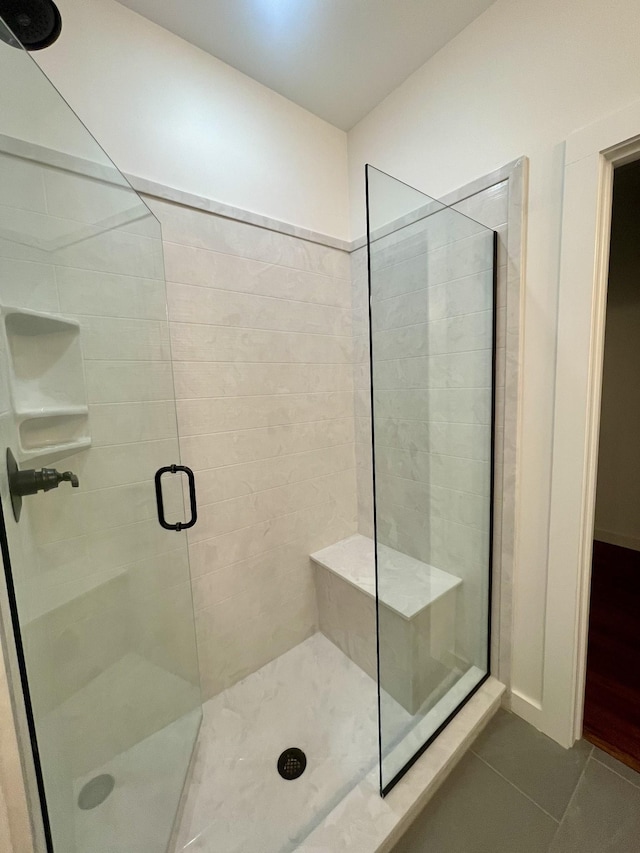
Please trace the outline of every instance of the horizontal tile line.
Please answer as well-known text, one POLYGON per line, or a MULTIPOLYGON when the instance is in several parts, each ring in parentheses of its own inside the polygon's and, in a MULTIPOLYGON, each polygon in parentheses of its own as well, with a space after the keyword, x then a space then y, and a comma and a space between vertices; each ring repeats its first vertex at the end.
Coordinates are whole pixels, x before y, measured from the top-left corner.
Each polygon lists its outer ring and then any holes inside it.
MULTIPOLYGON (((338 361, 312 361, 302 358, 299 360, 283 361, 248 361, 240 360, 236 361, 232 360, 219 358, 204 358, 200 359, 175 357, 173 360, 173 365, 190 364, 198 365, 207 364, 227 365, 232 366, 242 364, 251 364, 269 366, 269 365, 282 366, 286 365, 299 366, 321 367, 324 365, 352 367, 354 363, 350 360, 338 361)), ((157 363, 166 363, 158 361, 157 363)))
POLYGON ((190 321, 177 320, 169 318, 169 325, 172 329, 174 327, 195 326, 199 328, 206 326, 213 328, 226 328, 241 331, 257 332, 269 334, 303 335, 308 338, 316 337, 341 339, 346 338, 352 339, 353 335, 339 335, 315 331, 272 329, 266 329, 247 326, 234 326, 206 323, 197 323, 190 321))
MULTIPOLYGON (((148 365, 161 366, 170 368, 172 362, 168 358, 167 360, 149 359, 122 359, 100 358, 85 358, 82 360, 91 362, 92 366, 99 365, 109 365, 113 362, 117 363, 121 365, 129 363, 133 366, 148 365)), ((167 374, 170 375, 170 370, 167 374)))
POLYGON ((395 387, 385 388, 375 384, 375 376, 374 379, 374 393, 384 392, 395 393, 422 391, 428 392, 435 391, 490 391, 492 386, 488 385, 469 386, 431 386, 423 387, 417 386, 413 387, 395 387))
POLYGON ((334 444, 324 445, 320 447, 303 450, 292 453, 285 453, 274 456, 261 457, 257 459, 231 463, 225 465, 215 466, 204 468, 194 468, 194 473, 206 473, 246 465, 260 464, 269 460, 279 460, 311 453, 319 453, 326 450, 342 447, 355 447, 355 442, 350 441, 334 444))
MULTIPOLYGON (((214 639, 219 646, 222 645, 224 652, 228 646, 228 640, 238 635, 238 628, 250 625, 255 624, 256 619, 260 621, 266 620, 272 623, 273 617, 266 608, 261 608, 256 615, 255 619, 248 617, 243 618, 236 622, 233 628, 224 632, 217 633, 213 630, 208 630, 209 637, 214 639)), ((298 605, 298 603, 305 605, 311 604, 312 598, 312 594, 309 590, 293 595, 292 597, 283 599, 289 609, 298 605)), ((211 829, 211 823, 196 837, 206 837, 206 833, 211 829)), ((227 603, 234 596, 224 599, 227 603)), ((214 605, 210 605, 205 609, 211 609, 214 605)), ((200 632, 199 638, 203 639, 202 632, 200 632)), ((199 610, 198 614, 205 611, 199 610)), ((244 591, 246 596, 246 588, 244 591)))
MULTIPOLYGON (((163 239, 163 243, 176 245, 187 248, 201 249, 236 258, 264 263, 274 266, 297 271, 315 273, 347 282, 350 282, 350 276, 343 277, 334 273, 330 273, 320 272, 314 269, 269 261, 260 258, 256 258, 243 254, 237 254, 230 252, 224 252, 219 249, 213 249, 209 247, 195 245, 195 244, 182 243, 175 240, 171 240, 163 239)), ((325 250, 347 254, 346 250, 337 249, 332 247, 323 247, 325 250)), ((299 240, 306 243, 312 242, 300 237, 295 237, 290 235, 286 235, 291 240, 299 240)), ((253 228, 261 227, 243 223, 253 228)))
MULTIPOLYGON (((182 403, 203 402, 214 400, 221 400, 232 401, 246 399, 268 399, 273 398, 302 396, 307 393, 303 391, 298 392, 292 391, 293 392, 279 393, 271 392, 251 395, 247 394, 236 395, 220 395, 212 397, 205 396, 189 397, 176 396, 176 401, 179 407, 182 403)), ((324 394, 336 394, 353 395, 353 389, 345 388, 339 388, 326 391, 309 392, 317 395, 324 394)))
MULTIPOLYGON (((195 546, 207 542, 213 541, 225 536, 229 536, 241 531, 251 529, 266 524, 271 524, 291 515, 295 515, 298 512, 305 512, 318 506, 335 503, 335 498, 330 494, 326 494, 317 502, 295 509, 291 509, 277 515, 272 515, 252 521, 248 524, 240 524, 239 526, 217 533, 210 532, 198 538, 194 538, 196 530, 195 526, 191 535, 190 533, 189 542, 190 546, 195 546)), ((214 504, 209 506, 218 506, 214 504)), ((244 521, 247 519, 240 519, 244 521)))
POLYGON ((82 533, 76 534, 69 536, 61 536, 57 538, 41 538, 37 535, 33 536, 36 544, 43 547, 56 545, 65 542, 72 542, 89 537, 97 537, 109 532, 117 531, 123 528, 138 524, 146 523, 157 519, 157 513, 153 481, 149 481, 150 495, 151 498, 149 502, 150 513, 133 521, 122 522, 114 524, 108 524, 92 529, 84 529, 82 533))
MULTIPOLYGON (((244 393, 237 396, 233 394, 221 395, 217 395, 213 397, 203 396, 183 396, 179 393, 175 398, 178 404, 185 402, 215 400, 224 400, 231 401, 239 399, 258 399, 263 398, 268 399, 274 397, 287 397, 304 395, 306 393, 302 390, 288 392, 281 394, 276 392, 270 391, 263 394, 248 394, 244 393)), ((353 388, 344 387, 342 388, 334 388, 324 391, 312 392, 318 394, 354 394, 353 388)))
MULTIPOLYGON (((351 318, 353 310, 350 306, 341 306, 324 303, 298 299, 294 299, 282 296, 274 296, 266 294, 258 294, 245 291, 213 287, 209 287, 204 285, 188 284, 172 281, 168 281, 167 284, 172 287, 183 288, 196 288, 207 293, 212 293, 228 295, 232 294, 236 294, 249 297, 253 300, 268 299, 273 300, 279 303, 289 303, 307 306, 313 306, 322 309, 344 312, 347 317, 351 318)), ((171 306, 171 300, 169 296, 168 302, 171 306)), ((190 300, 189 304, 193 304, 193 300, 190 300)))
POLYGON ((411 453, 411 454, 416 453, 427 456, 446 459, 451 459, 468 462, 476 462, 480 463, 484 466, 490 466, 490 461, 488 460, 477 459, 473 457, 467 457, 457 456, 450 454, 437 453, 430 451, 424 451, 416 449, 406 449, 389 445, 376 444, 376 447, 381 447, 390 450, 397 451, 404 454, 411 453))
MULTIPOLYGON (((396 508, 402 511, 418 517, 422 520, 425 527, 428 531, 428 535, 432 535, 432 520, 437 520, 438 524, 442 522, 457 527, 485 536, 489 536, 488 521, 486 526, 480 527, 473 524, 456 520, 446 515, 429 511, 425 518, 424 512, 414 507, 408 506, 397 501, 391 500, 383 503, 386 508, 396 508)), ((431 539, 428 543, 431 544, 431 539)))
MULTIPOLYGON (((282 302, 289 302, 304 305, 312 305, 317 307, 349 312, 350 313, 353 309, 350 304, 346 305, 310 300, 292 298, 288 296, 281 296, 244 290, 233 288, 225 288, 190 282, 179 281, 173 278, 167 278, 167 285, 173 285, 177 287, 191 287, 198 288, 207 292, 227 294, 238 294, 255 298, 273 299, 282 302)), ((341 286, 347 288, 349 283, 346 280, 336 279, 341 282, 341 286)), ((304 285, 299 285, 303 289, 304 285)))
MULTIPOLYGON (((66 265, 59 263, 50 264, 56 274, 58 269, 63 270, 73 270, 79 272, 87 272, 118 278, 135 279, 141 282, 152 284, 165 287, 166 282, 166 278, 153 278, 148 276, 122 272, 117 272, 89 267, 83 267, 70 265, 66 265)), ((159 251, 162 251, 161 241, 159 237, 149 237, 137 235, 133 232, 128 232, 130 236, 143 240, 157 243, 159 251)), ((98 231, 94 236, 100 236, 109 232, 103 231, 98 231)), ((109 229, 109 231, 117 230, 122 226, 118 226, 114 229, 109 229)), ((56 281, 64 286, 67 282, 58 282, 56 275, 56 281)), ((122 231, 118 233, 126 233, 122 231)))
MULTIPOLYGON (((154 522, 158 527, 158 534, 161 535, 162 531, 158 523, 157 518, 152 515, 146 518, 140 520, 118 525, 114 527, 102 529, 85 533, 80 533, 75 536, 49 541, 45 543, 47 546, 59 544, 61 542, 79 542, 99 535, 114 529, 123 530, 128 530, 142 526, 148 526, 154 522)), ((132 562, 138 562, 165 552, 161 551, 147 554, 147 557, 143 557, 132 562)), ((106 569, 117 568, 119 564, 106 569)))
POLYGON ((292 422, 288 421, 278 424, 268 424, 263 426, 238 428, 198 433, 181 433, 181 438, 198 438, 229 433, 233 434, 250 432, 265 429, 270 429, 285 426, 297 426, 310 424, 329 423, 339 421, 347 421, 351 420, 351 416, 347 415, 342 417, 323 418, 313 420, 292 422))
MULTIPOLYGON (((230 531, 212 536, 189 543, 190 548, 195 548, 219 540, 224 537, 229 537, 243 532, 249 530, 284 519, 291 518, 301 513, 307 513, 321 506, 334 504, 335 501, 326 497, 321 500, 297 510, 292 510, 262 521, 258 521, 230 531)), ((244 558, 245 560, 257 556, 256 553, 244 558)), ((230 564, 226 564, 218 568, 223 568, 230 564)), ((196 577, 202 577, 201 574, 196 577)), ((243 560, 236 562, 243 562, 243 560)))
MULTIPOLYGON (((377 305, 393 299, 400 299, 409 295, 430 291, 438 287, 444 287, 471 279, 476 278, 481 275, 491 272, 492 268, 489 266, 478 271, 454 278, 429 284, 424 287, 420 287, 414 290, 409 290, 383 297, 373 300, 373 304, 377 305)), ((493 294, 493 279, 489 284, 489 291, 493 294)))
POLYGON ((132 441, 118 442, 110 444, 92 444, 90 449, 95 450, 109 448, 128 447, 138 445, 145 445, 158 442, 175 442, 176 448, 178 448, 179 435, 178 437, 177 429, 175 435, 154 437, 156 438, 137 439, 132 441))
POLYGON ((328 391, 275 392, 268 394, 258 394, 250 395, 244 394, 229 396, 231 395, 223 395, 200 397, 180 398, 177 402, 182 403, 196 401, 227 400, 240 400, 247 399, 247 400, 264 397, 283 397, 298 396, 311 397, 323 395, 326 396, 339 394, 352 396, 354 389, 332 389, 328 391))
POLYGON ((167 403, 172 404, 174 403, 174 397, 147 400, 117 401, 110 401, 92 402, 89 407, 94 409, 106 406, 154 406, 162 404, 166 405, 167 403))
MULTIPOLYGON (((305 425, 307 422, 302 422, 286 423, 281 424, 269 425, 258 427, 252 427, 241 430, 231 429, 222 430, 216 433, 216 435, 234 435, 239 431, 244 432, 275 429, 280 429, 284 427, 305 425)), ((319 423, 337 421, 347 424, 353 422, 353 415, 351 414, 343 417, 322 419, 310 423, 319 423)), ((186 438, 199 437, 197 436, 183 436, 186 438)), ((205 436, 210 435, 207 433, 200 434, 200 436, 205 436)))
POLYGON ((100 406, 127 405, 143 404, 166 403, 173 404, 177 398, 173 397, 147 398, 143 397, 135 400, 96 399, 88 398, 88 404, 90 409, 100 406))
MULTIPOLYGON (((214 609, 220 606, 237 599, 246 597, 248 590, 252 590, 252 585, 244 586, 238 593, 227 595, 223 598, 219 599, 212 603, 204 604, 201 606, 194 605, 194 614, 201 614, 214 609)), ((290 587, 287 582, 290 575, 297 581, 303 580, 300 576, 298 567, 291 567, 278 580, 286 582, 280 585, 288 592, 290 587)), ((281 600, 283 603, 292 602, 300 598, 306 597, 307 593, 299 593, 292 596, 283 596, 281 600)), ((238 632, 233 630, 220 634, 216 635, 216 639, 222 639, 238 632)), ((273 608, 267 608, 258 615, 263 616, 269 611, 273 614, 273 608)), ((239 626, 245 624, 247 619, 235 623, 239 626)), ((204 626, 204 630, 207 631, 207 626, 204 626)), ((278 608, 282 609, 282 603, 278 608)))
MULTIPOLYGON (((376 265, 372 264, 372 274, 378 273, 414 262, 437 253, 449 252, 453 246, 476 238, 483 233, 478 231, 477 233, 458 239, 446 242, 423 251, 416 252, 404 257, 397 258, 388 263, 380 264, 376 265)), ((386 253, 390 253, 397 249, 398 244, 387 246, 379 246, 372 254, 373 258, 375 259, 386 253)), ((490 265, 478 271, 480 272, 491 269, 491 265, 490 265)), ((505 266, 505 264, 501 264, 498 266, 505 266)), ((401 254, 397 250, 396 254, 401 254)))
POLYGON ((148 485, 151 490, 154 513, 156 505, 155 500, 155 489, 153 476, 143 479, 124 483, 120 483, 108 486, 101 486, 97 488, 89 488, 73 493, 69 493, 67 500, 81 500, 84 493, 95 495, 103 492, 107 492, 120 489, 126 489, 144 485, 148 485))
POLYGON ((130 364, 134 365, 139 364, 154 364, 171 366, 172 362, 171 358, 165 357, 155 359, 143 358, 139 359, 125 358, 112 358, 106 359, 103 357, 96 358, 89 356, 83 355, 83 361, 89 363, 102 362, 118 364, 130 364))
POLYGON ((133 316, 112 315, 104 313, 99 314, 87 313, 83 313, 72 310, 60 310, 66 316, 83 318, 96 319, 111 321, 111 320, 141 323, 146 323, 168 327, 169 323, 167 316, 159 317, 139 317, 133 316))
MULTIPOLYGON (((414 480, 395 474, 385 474, 379 473, 376 478, 380 480, 386 477, 387 478, 422 486, 429 489, 437 489, 454 494, 473 498, 490 503, 490 497, 485 495, 460 489, 456 489, 449 486, 441 486, 414 480)), ((367 468, 370 466, 362 466, 367 468)))
MULTIPOLYGON (((254 264, 261 264, 267 267, 278 269, 278 268, 291 269, 309 274, 342 282, 349 280, 328 273, 299 269, 295 267, 290 267, 275 262, 252 258, 244 255, 236 255, 216 249, 214 249, 166 240, 162 242, 209 254, 235 258, 254 264)), ((315 242, 291 235, 286 235, 295 239, 299 239, 305 242, 315 242)), ((347 251, 326 246, 326 248, 341 252, 347 251)), ((262 226, 252 226, 260 228, 262 226)))
MULTIPOLYGON (((408 361, 414 359, 444 358, 452 356, 470 353, 491 353, 491 347, 482 347, 478 349, 458 350, 450 352, 438 352, 430 354, 410 355, 401 356, 389 358, 382 358, 374 357, 374 370, 376 364, 386 364, 390 362, 397 362, 408 361)), ((358 365, 368 366, 370 362, 364 361, 354 363, 358 365)))
POLYGON ((320 336, 352 339, 351 334, 332 334, 325 332, 297 330, 277 329, 272 329, 268 327, 248 327, 222 323, 208 322, 201 322, 181 320, 169 320, 171 324, 187 325, 200 327, 221 328, 242 329, 248 331, 264 332, 268 333, 277 332, 297 334, 302 334, 306 336, 316 335, 320 336))
POLYGON ((458 426, 470 426, 488 428, 491 426, 490 422, 482 422, 478 421, 474 422, 453 421, 449 420, 444 421, 436 420, 412 419, 404 417, 400 418, 391 416, 385 416, 374 414, 374 422, 383 421, 387 421, 411 423, 419 423, 425 426, 435 425, 458 426))
POLYGON ((322 362, 302 361, 298 362, 282 361, 272 361, 268 362, 260 360, 252 361, 220 361, 188 360, 186 359, 182 360, 178 359, 175 363, 182 364, 196 364, 209 363, 234 365, 260 365, 265 367, 276 366, 287 366, 289 365, 298 367, 321 368, 324 366, 341 366, 351 369, 354 364, 350 361, 326 361, 322 362))
POLYGON ((216 507, 229 502, 242 500, 269 492, 296 486, 314 481, 327 479, 332 477, 336 477, 356 471, 356 464, 334 471, 303 478, 303 479, 287 482, 277 485, 255 490, 244 494, 205 503, 199 503, 199 508, 216 507))
MULTIPOLYGON (((463 350, 458 350, 450 352, 408 356, 402 356, 384 359, 376 358, 375 361, 379 363, 401 362, 416 359, 449 358, 453 356, 482 352, 483 353, 492 354, 492 347, 482 347, 482 348, 463 350)), ((357 362, 360 364, 369 365, 369 361, 357 362)), ((499 348, 504 349, 504 347, 499 348)))
MULTIPOLYGON (((57 589, 68 584, 73 583, 104 574, 103 584, 117 579, 129 571, 140 562, 144 562, 147 558, 142 558, 133 561, 89 572, 85 574, 75 575, 67 580, 54 583, 49 589, 57 589)), ((73 596, 51 610, 47 610, 28 622, 32 622, 37 619, 50 614, 53 610, 70 603, 76 598, 95 591, 97 587, 91 587, 87 590, 82 590, 79 596, 73 596)), ((184 548, 170 549, 161 553, 161 557, 168 556, 172 554, 186 556, 187 544, 185 540, 184 548)), ((184 563, 185 577, 165 589, 171 588, 178 585, 182 586, 190 582, 188 575, 188 562, 184 563)), ((155 553, 154 557, 159 556, 155 553)))
MULTIPOLYGON (((245 557, 239 560, 236 560, 223 566, 218 567, 213 570, 194 577, 194 582, 206 578, 210 578, 223 571, 239 564, 262 557, 280 549, 290 546, 298 542, 302 542, 307 539, 307 535, 298 536, 249 557, 245 557)), ((200 608, 201 610, 207 608, 200 608)))
MULTIPOLYGON (((492 308, 488 308, 475 311, 465 312, 442 317, 399 325, 394 325, 387 327, 377 327, 373 328, 373 332, 374 338, 384 333, 388 333, 419 326, 432 326, 438 323, 451 323, 459 320, 462 318, 473 317, 484 314, 491 315, 492 308)), ((487 323, 486 331, 483 327, 479 333, 486 333, 488 336, 492 330, 487 323)), ((489 344, 486 348, 491 348, 489 344)))

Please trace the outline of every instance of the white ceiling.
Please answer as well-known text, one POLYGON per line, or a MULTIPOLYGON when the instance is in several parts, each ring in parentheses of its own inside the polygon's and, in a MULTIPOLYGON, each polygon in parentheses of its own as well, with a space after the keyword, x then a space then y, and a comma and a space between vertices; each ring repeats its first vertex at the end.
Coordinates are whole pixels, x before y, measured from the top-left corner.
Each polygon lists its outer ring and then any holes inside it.
POLYGON ((338 127, 348 130, 421 65, 486 9, 494 0, 119 0, 126 6, 206 51, 338 127))

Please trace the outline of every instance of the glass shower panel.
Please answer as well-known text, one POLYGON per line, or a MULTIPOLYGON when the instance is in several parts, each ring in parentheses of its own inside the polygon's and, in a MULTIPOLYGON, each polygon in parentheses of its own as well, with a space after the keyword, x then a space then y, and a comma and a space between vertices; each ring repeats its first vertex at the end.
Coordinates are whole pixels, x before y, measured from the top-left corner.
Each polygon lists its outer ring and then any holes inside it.
MULTIPOLYGON (((49 852, 69 853, 166 853, 200 722, 201 707, 186 535, 159 526, 153 477, 158 468, 180 462, 166 302, 160 225, 25 51, 5 43, 11 36, 4 30, 0 50, 0 204, 0 492, 10 560, 5 569, 27 692, 27 712, 40 757, 36 764, 49 852), (4 460, 7 447, 21 469, 56 468, 78 476, 78 488, 64 481, 57 489, 23 497, 20 513, 14 512, 4 460)), ((170 521, 185 519, 181 476, 164 476, 164 510, 170 521)), ((11 616, 3 605, 5 626, 11 616)))
POLYGON ((380 787, 385 794, 488 675, 494 384, 494 348, 495 234, 491 230, 368 165, 367 180, 371 366, 380 723, 380 787))

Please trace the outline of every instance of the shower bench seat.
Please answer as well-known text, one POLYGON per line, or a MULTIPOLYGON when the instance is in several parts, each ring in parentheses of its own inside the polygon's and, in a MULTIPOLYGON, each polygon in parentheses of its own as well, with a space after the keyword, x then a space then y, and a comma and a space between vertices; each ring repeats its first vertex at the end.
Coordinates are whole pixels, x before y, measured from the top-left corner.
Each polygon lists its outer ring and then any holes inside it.
MULTIPOLYGON (((411 714, 415 714, 423 703, 458 671, 459 662, 455 648, 456 600, 462 579, 384 545, 378 544, 378 569, 380 604, 380 674, 383 688, 411 714)), ((374 541, 357 533, 311 555, 314 566, 320 630, 352 660, 373 678, 377 678, 374 541)))

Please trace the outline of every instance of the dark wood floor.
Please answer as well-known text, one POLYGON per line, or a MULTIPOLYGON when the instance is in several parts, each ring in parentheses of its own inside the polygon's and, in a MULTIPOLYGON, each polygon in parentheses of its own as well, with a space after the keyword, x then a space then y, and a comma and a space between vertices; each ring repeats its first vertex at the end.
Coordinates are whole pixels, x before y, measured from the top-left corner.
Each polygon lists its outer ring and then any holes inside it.
POLYGON ((588 740, 634 769, 640 772, 640 552, 596 541, 594 541, 584 725, 584 737, 588 740))

